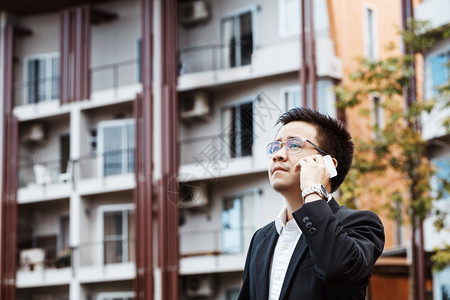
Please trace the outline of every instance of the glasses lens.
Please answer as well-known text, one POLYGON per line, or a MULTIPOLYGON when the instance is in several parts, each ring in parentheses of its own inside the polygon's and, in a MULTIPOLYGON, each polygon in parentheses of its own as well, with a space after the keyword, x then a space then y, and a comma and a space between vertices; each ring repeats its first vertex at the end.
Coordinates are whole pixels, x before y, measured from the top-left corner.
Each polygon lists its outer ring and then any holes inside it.
POLYGON ((269 143, 266 147, 266 153, 268 157, 274 156, 272 155, 279 150, 280 150, 281 146, 281 143, 277 141, 276 141, 269 143))
POLYGON ((289 139, 286 143, 286 150, 289 152, 294 153, 298 153, 302 150, 303 146, 303 142, 301 139, 293 138, 294 139, 289 139))

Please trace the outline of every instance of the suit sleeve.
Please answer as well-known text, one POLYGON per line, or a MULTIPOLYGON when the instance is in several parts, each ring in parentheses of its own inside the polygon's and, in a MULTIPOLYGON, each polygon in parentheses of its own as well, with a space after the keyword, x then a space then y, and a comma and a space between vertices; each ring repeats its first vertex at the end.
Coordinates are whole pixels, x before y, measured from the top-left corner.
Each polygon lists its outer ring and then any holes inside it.
POLYGON ((315 201, 304 205, 294 213, 294 217, 304 235, 315 263, 319 278, 328 284, 351 284, 366 280, 370 277, 374 265, 384 248, 384 230, 380 218, 370 211, 362 211, 340 208, 335 214, 326 201, 315 201))

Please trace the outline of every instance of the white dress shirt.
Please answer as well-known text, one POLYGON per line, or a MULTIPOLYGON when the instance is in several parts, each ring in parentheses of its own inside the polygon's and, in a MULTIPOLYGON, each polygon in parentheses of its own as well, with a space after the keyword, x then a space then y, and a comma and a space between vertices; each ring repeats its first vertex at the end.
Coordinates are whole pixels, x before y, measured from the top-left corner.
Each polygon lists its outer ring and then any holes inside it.
POLYGON ((279 236, 272 259, 269 288, 269 300, 278 300, 289 263, 296 246, 302 233, 299 227, 294 219, 287 222, 287 209, 284 207, 275 221, 276 230, 280 236, 279 236))

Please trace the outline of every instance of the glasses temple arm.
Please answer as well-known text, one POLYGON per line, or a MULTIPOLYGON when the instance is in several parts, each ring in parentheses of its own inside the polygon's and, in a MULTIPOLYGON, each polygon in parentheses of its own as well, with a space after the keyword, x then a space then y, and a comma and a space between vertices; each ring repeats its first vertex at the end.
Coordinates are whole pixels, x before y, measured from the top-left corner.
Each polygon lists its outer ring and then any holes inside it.
POLYGON ((325 155, 329 155, 328 153, 321 149, 315 144, 309 140, 304 140, 309 143, 315 148, 317 148, 315 149, 321 153, 321 154, 325 155))

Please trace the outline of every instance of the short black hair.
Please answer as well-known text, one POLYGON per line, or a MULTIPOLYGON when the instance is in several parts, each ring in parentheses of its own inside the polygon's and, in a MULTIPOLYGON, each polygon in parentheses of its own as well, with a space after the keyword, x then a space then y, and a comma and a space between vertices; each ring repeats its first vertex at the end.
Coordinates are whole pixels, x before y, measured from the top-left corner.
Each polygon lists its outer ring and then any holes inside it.
POLYGON ((328 153, 338 161, 336 177, 331 178, 331 192, 335 192, 344 180, 351 167, 354 151, 354 145, 351 136, 344 123, 334 118, 309 108, 301 107, 297 107, 291 109, 280 116, 275 125, 281 123, 283 126, 294 121, 302 121, 313 125, 317 131, 317 140, 319 148, 320 148, 328 153))

